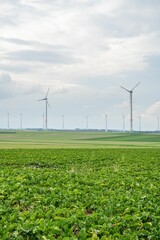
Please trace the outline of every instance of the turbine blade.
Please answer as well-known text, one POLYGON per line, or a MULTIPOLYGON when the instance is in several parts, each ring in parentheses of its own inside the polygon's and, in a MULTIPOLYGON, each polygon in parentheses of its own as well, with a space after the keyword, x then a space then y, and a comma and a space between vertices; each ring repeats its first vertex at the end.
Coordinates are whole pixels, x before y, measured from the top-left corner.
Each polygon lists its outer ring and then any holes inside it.
POLYGON ((120 86, 121 88, 129 92, 131 92, 129 90, 122 86, 120 86))
POLYGON ((139 81, 132 89, 131 91, 133 91, 140 83, 139 81))
POLYGON ((47 99, 45 98, 37 100, 38 101, 43 101, 47 99))
POLYGON ((48 88, 45 98, 47 98, 49 92, 49 88, 48 88))

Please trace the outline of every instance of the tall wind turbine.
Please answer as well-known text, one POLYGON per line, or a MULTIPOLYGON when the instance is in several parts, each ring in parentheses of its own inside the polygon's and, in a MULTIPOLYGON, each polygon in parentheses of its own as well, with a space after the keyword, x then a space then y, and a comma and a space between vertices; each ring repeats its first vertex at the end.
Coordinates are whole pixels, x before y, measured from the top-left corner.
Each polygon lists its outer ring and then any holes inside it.
POLYGON ((45 129, 47 132, 48 126, 48 105, 49 107, 48 98, 49 87, 46 93, 46 96, 42 99, 37 100, 40 101, 45 101, 45 129))
POLYGON ((129 92, 130 96, 130 131, 132 134, 133 130, 133 108, 132 104, 133 106, 132 102, 132 98, 133 90, 138 86, 140 82, 138 83, 130 90, 126 89, 126 88, 121 86, 121 88, 122 88, 128 92, 129 92))

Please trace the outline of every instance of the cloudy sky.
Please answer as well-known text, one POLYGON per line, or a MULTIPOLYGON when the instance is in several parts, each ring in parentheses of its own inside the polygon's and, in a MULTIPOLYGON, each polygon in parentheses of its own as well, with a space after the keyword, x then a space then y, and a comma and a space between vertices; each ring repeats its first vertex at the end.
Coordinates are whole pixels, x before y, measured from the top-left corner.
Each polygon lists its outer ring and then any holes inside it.
POLYGON ((155 130, 159 127, 157 119, 160 115, 160 30, 159 26, 160 18, 160 0, 44 0, 0 0, 0 128, 8 128, 7 116, 9 112, 9 128, 20 128, 20 112, 23 117, 23 127, 43 127, 43 114, 45 110, 44 102, 36 101, 44 97, 49 87, 48 127, 62 129, 62 116, 64 115, 65 128, 86 128, 86 116, 88 116, 88 128, 105 128, 104 114, 108 114, 108 128, 122 129, 123 115, 125 116, 125 128, 129 130, 129 93, 119 87, 123 86, 130 90, 140 81, 133 94, 133 100, 134 130, 139 129, 139 116, 141 116, 141 124, 142 130, 155 130))

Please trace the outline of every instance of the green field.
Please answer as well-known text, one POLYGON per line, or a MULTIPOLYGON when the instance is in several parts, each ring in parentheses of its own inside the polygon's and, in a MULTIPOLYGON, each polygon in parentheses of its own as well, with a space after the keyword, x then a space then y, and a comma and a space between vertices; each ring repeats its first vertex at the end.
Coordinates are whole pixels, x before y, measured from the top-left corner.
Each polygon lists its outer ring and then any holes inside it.
POLYGON ((31 240, 42 239, 46 240, 59 239, 67 240, 90 239, 94 240, 98 239, 115 240, 159 240, 160 231, 160 149, 8 149, 1 149, 0 154, 0 239, 31 240))
POLYGON ((18 132, 4 131, 0 133, 0 239, 5 240, 50 240, 54 239, 65 240, 83 240, 87 239, 94 240, 160 240, 160 230, 160 135, 152 134, 134 134, 87 132, 18 132))
POLYGON ((0 148, 41 148, 94 148, 127 147, 149 147, 153 148, 160 147, 160 134, 143 134, 115 133, 93 132, 62 132, 58 131, 52 132, 32 132, 26 131, 18 132, 13 132, 7 131, 9 132, 0 132, 0 148))

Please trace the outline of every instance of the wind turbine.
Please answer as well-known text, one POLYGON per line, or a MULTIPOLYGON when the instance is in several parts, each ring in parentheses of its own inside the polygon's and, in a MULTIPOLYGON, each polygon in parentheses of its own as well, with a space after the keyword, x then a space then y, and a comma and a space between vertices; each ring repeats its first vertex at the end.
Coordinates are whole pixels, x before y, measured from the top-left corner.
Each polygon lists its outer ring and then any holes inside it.
POLYGON ((43 131, 44 129, 45 116, 43 112, 43 114, 43 131))
POLYGON ((105 116, 105 132, 109 131, 108 130, 107 123, 108 118, 107 120, 108 117, 106 113, 105 116))
POLYGON ((157 129, 159 133, 159 117, 157 117, 157 121, 158 127, 157 129))
POLYGON ((88 116, 86 116, 86 130, 88 130, 88 116))
POLYGON ((141 114, 139 117, 139 132, 141 132, 141 114))
POLYGON ((132 102, 132 98, 133 90, 138 86, 140 82, 138 83, 130 90, 129 90, 122 86, 120 87, 122 88, 128 92, 129 92, 130 96, 130 131, 132 134, 133 130, 133 108, 132 104, 133 106, 132 102))
POLYGON ((22 132, 22 113, 20 113, 20 129, 22 132))
POLYGON ((64 130, 64 115, 62 115, 62 130, 64 130))
POLYGON ((123 114, 123 132, 125 132, 125 116, 123 114))
POLYGON ((10 115, 8 111, 7 115, 7 119, 8 129, 9 131, 10 125, 10 115))
POLYGON ((48 126, 48 105, 49 107, 48 99, 49 87, 46 93, 46 96, 42 99, 37 100, 40 101, 45 101, 45 129, 47 132, 48 126))

